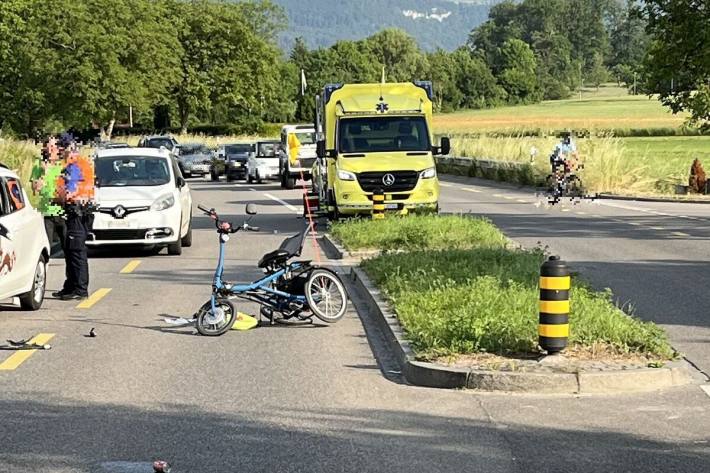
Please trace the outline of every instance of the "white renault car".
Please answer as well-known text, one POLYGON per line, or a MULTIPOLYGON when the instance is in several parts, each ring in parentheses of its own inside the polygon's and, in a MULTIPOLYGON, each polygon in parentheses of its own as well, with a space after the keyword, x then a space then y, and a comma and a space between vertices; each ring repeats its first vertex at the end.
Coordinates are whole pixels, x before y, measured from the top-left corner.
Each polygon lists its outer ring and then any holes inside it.
POLYGON ((170 255, 180 255, 183 247, 192 246, 191 212, 192 200, 189 188, 180 171, 175 158, 167 149, 139 148, 100 150, 95 154, 96 196, 98 210, 95 215, 92 231, 87 245, 94 247, 112 245, 139 245, 167 247, 170 255))
POLYGON ((44 299, 46 279, 46 269, 50 254, 50 248, 42 215, 32 207, 17 175, 0 164, 0 302, 18 296, 22 308, 26 310, 36 310, 40 308, 44 299))

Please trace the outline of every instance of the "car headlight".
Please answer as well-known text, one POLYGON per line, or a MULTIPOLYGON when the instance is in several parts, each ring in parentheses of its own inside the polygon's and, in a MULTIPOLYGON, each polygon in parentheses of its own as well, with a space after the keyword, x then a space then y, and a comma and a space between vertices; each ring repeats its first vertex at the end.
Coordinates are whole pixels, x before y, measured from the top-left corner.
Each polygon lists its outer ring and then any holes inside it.
POLYGON ((356 178, 355 174, 347 171, 341 170, 339 170, 337 174, 338 178, 339 179, 345 181, 352 181, 356 180, 356 178))
POLYGON ((420 172, 420 178, 425 179, 430 179, 436 177, 436 168, 432 167, 433 168, 428 168, 420 172))
POLYGON ((171 194, 167 194, 162 196, 155 201, 151 206, 151 210, 158 211, 165 210, 172 207, 175 203, 175 197, 171 194))

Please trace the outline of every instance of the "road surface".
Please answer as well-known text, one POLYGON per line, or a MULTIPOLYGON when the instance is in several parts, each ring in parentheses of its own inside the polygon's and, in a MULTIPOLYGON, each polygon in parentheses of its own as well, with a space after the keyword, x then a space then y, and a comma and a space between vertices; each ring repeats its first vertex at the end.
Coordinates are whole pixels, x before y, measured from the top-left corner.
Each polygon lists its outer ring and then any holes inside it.
MULTIPOLYGON (((365 326, 353 309, 337 325, 273 326, 211 338, 196 336, 192 329, 177 329, 164 323, 164 316, 189 316, 208 298, 218 247, 211 221, 194 211, 194 245, 177 258, 133 250, 96 253, 91 260, 91 290, 108 289, 90 308, 76 309, 76 302, 48 301, 40 312, 27 313, 5 308, 0 313, 0 332, 4 338, 21 338, 40 333, 52 334, 52 350, 34 353, 14 370, 0 371, 0 472, 149 472, 152 460, 167 459, 176 473, 227 472, 560 472, 661 471, 706 472, 710 463, 710 398, 698 385, 639 395, 611 396, 534 396, 483 394, 412 387, 403 382, 373 327, 365 326), (85 337, 93 326, 98 337, 85 337)), ((708 225, 701 210, 691 207, 680 210, 694 221, 608 206, 582 206, 564 212, 533 207, 530 194, 479 181, 460 183, 451 178, 443 189, 443 211, 469 211, 489 216, 512 237, 528 245, 542 239, 594 281, 613 286, 620 297, 634 300, 641 316, 660 321, 671 331, 675 345, 701 366, 709 368, 707 310, 703 311, 708 225)), ((194 202, 215 207, 234 221, 241 221, 245 202, 256 202, 260 213, 253 221, 262 231, 238 235, 229 242, 225 278, 242 281, 259 277, 255 261, 305 224, 298 216, 301 194, 269 184, 259 186, 191 180, 194 202)), ((54 291, 62 284, 63 260, 51 260, 49 288, 54 291)), ((303 256, 316 259, 316 249, 308 241, 303 256)), ((256 314, 254 305, 244 304, 239 309, 256 314)), ((671 210, 637 204, 641 208, 671 210)), ((0 351, 0 362, 10 356, 0 351)))

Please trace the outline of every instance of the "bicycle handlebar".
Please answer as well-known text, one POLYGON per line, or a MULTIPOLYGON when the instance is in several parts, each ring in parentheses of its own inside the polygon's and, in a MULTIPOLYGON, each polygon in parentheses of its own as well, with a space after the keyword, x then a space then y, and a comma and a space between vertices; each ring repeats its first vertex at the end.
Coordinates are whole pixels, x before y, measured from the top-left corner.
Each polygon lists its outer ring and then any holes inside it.
POLYGON ((197 205, 198 209, 202 211, 208 216, 215 220, 215 226, 219 233, 235 233, 241 230, 251 231, 254 232, 258 232, 261 228, 248 225, 248 220, 244 222, 242 226, 237 226, 230 222, 227 222, 220 220, 219 216, 214 208, 208 209, 201 205, 197 205), (228 225, 223 228, 224 222, 228 225))

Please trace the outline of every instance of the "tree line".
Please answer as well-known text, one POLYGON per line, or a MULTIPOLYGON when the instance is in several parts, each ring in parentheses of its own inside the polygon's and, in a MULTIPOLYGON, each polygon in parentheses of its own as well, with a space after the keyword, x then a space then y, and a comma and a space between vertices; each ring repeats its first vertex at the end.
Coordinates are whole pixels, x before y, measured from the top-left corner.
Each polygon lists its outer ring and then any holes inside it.
POLYGON ((171 126, 185 129, 200 124, 231 124, 241 132, 259 132, 265 122, 310 121, 313 117, 313 95, 327 82, 378 82, 384 73, 388 81, 433 80, 438 111, 528 103, 568 97, 582 84, 597 85, 611 79, 642 93, 659 93, 662 101, 675 111, 689 109, 698 123, 710 121, 710 12, 695 0, 541 0, 505 1, 491 8, 489 19, 471 32, 468 42, 456 50, 427 52, 405 31, 389 28, 359 41, 340 41, 327 48, 309 49, 303 39, 298 39, 288 56, 277 47, 277 38, 287 25, 284 11, 269 0, 228 1, 220 0, 7 0, 0 1, 0 130, 30 137, 39 130, 92 125, 110 131, 115 122, 159 129, 171 126), (305 97, 300 95, 301 70, 305 71, 308 87, 305 97))

